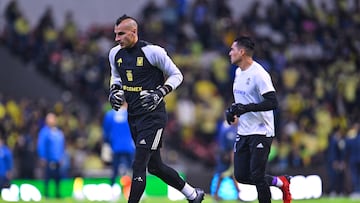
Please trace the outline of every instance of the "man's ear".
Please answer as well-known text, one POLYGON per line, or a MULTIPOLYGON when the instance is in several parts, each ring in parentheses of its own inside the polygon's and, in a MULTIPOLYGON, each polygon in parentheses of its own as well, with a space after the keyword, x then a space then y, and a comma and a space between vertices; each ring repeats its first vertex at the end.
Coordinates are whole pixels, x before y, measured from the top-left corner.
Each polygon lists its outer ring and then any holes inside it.
POLYGON ((245 49, 241 48, 240 51, 241 54, 244 55, 245 55, 245 49))

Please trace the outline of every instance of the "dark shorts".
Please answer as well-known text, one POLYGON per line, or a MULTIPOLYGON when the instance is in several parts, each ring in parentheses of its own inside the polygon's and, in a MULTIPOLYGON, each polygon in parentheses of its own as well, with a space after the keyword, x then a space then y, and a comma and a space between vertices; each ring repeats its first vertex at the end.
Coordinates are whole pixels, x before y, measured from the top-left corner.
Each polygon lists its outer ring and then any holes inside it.
POLYGON ((234 150, 234 173, 235 177, 239 182, 247 184, 254 184, 254 181, 260 180, 264 180, 265 173, 268 160, 268 156, 270 151, 273 138, 271 137, 267 137, 264 135, 250 135, 244 136, 238 135, 235 143, 234 150))
POLYGON ((137 147, 148 148, 146 149, 156 150, 162 146, 162 137, 164 129, 166 125, 167 119, 167 115, 165 111, 156 111, 137 116, 129 116, 128 120, 129 122, 130 128, 134 142, 137 147))

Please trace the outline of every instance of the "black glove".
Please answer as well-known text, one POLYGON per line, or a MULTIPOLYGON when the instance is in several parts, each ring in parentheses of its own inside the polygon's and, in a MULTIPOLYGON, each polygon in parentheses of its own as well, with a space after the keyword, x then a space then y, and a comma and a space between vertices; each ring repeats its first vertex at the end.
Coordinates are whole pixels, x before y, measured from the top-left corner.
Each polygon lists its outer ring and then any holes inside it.
POLYGON ((249 108, 248 110, 247 105, 244 105, 240 103, 233 103, 225 112, 226 119, 227 123, 231 125, 231 123, 235 121, 234 115, 235 116, 240 117, 240 115, 245 114, 243 113, 249 112, 249 108))
POLYGON ((151 111, 155 110, 158 105, 163 99, 163 94, 158 90, 144 90, 140 92, 140 96, 141 102, 143 107, 148 110, 151 111))
POLYGON ((248 106, 240 103, 234 103, 234 105, 233 103, 231 107, 230 107, 232 112, 238 117, 243 114, 250 111, 249 110, 247 107, 248 106))
POLYGON ((125 100, 124 93, 124 92, 119 85, 113 84, 110 88, 109 101, 113 109, 117 111, 120 109, 125 100))
POLYGON ((234 112, 233 112, 231 107, 229 107, 225 112, 225 114, 226 120, 229 125, 231 125, 231 123, 235 121, 234 115, 235 116, 234 112))
POLYGON ((156 108, 160 103, 163 99, 163 97, 171 91, 171 87, 167 85, 165 85, 161 87, 156 89, 157 90, 144 90, 140 92, 140 98, 142 106, 149 111, 152 111, 156 109, 156 108))

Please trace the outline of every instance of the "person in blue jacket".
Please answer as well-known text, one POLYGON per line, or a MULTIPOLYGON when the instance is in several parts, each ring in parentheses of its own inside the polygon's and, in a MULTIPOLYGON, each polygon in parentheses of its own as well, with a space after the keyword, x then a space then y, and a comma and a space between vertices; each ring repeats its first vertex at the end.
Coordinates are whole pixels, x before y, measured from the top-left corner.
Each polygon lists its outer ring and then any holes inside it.
POLYGON ((60 192, 61 170, 61 162, 65 154, 65 138, 62 130, 57 127, 57 116, 53 113, 47 113, 45 120, 45 124, 40 130, 38 136, 38 154, 40 159, 40 163, 44 168, 45 180, 45 184, 44 193, 45 197, 49 197, 49 182, 52 178, 55 182, 55 194, 56 198, 60 198, 60 192))
POLYGON ((211 189, 211 194, 215 200, 237 200, 239 197, 239 188, 237 187, 237 183, 233 175, 233 151, 236 135, 236 129, 237 131, 236 122, 230 126, 225 120, 221 125, 219 129, 217 138, 218 146, 218 152, 217 163, 214 175, 212 181, 210 191, 211 189))
POLYGON ((120 176, 123 176, 130 172, 132 163, 134 157, 135 147, 131 134, 127 118, 128 116, 127 107, 127 103, 124 103, 121 108, 117 111, 112 109, 106 112, 103 121, 104 141, 110 145, 112 150, 112 175, 110 181, 111 185, 114 184, 119 173, 120 168, 120 176))
POLYGON ((6 188, 10 187, 11 173, 11 171, 13 167, 13 159, 11 151, 5 144, 3 137, 0 136, 0 194, 2 188, 6 188))

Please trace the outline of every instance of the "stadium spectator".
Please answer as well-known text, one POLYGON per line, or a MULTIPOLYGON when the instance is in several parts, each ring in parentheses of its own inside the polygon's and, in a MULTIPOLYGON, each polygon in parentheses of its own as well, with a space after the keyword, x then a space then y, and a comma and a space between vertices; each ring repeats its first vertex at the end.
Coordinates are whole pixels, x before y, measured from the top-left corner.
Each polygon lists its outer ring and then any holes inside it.
POLYGON ((135 159, 133 165, 133 176, 129 199, 128 203, 138 203, 145 189, 146 183, 146 168, 150 173, 155 175, 171 186, 182 192, 190 203, 201 203, 204 197, 204 191, 198 188, 194 188, 184 181, 174 169, 164 164, 161 158, 160 149, 162 145, 162 138, 163 130, 166 126, 167 116, 163 99, 166 95, 179 86, 183 79, 183 75, 173 62, 164 49, 159 46, 153 45, 138 39, 138 25, 136 20, 128 16, 124 15, 117 19, 114 27, 115 41, 119 44, 111 49, 109 55, 109 60, 111 68, 110 93, 109 100, 113 109, 119 110, 125 99, 128 104, 128 118, 131 132, 136 148, 135 159))
POLYGON ((61 164, 63 158, 65 154, 65 138, 62 130, 57 127, 57 116, 53 113, 47 113, 45 120, 45 125, 41 129, 39 133, 38 140, 38 154, 42 165, 44 169, 45 181, 44 195, 48 198, 49 196, 49 181, 54 179, 55 183, 55 194, 56 198, 60 198, 60 180, 62 179, 61 174, 61 164))
POLYGON ((194 27, 196 34, 197 32, 197 38, 199 42, 200 40, 201 45, 206 49, 210 48, 212 45, 212 28, 210 24, 212 17, 211 9, 208 0, 195 0, 192 6, 190 15, 192 24, 194 27))
POLYGON ((13 160, 12 153, 8 147, 6 146, 4 138, 1 135, 0 138, 0 193, 2 188, 9 188, 11 183, 11 175, 13 168, 13 160))
POLYGON ((346 170, 345 172, 346 162, 346 142, 345 137, 346 135, 343 129, 338 128, 330 135, 330 139, 327 154, 328 152, 328 176, 330 181, 329 186, 329 195, 333 197, 339 195, 341 196, 345 194, 345 176, 346 170))
POLYGON ((16 51, 12 49, 15 47, 16 47, 16 42, 15 23, 18 18, 21 14, 20 10, 19 9, 18 4, 16 0, 13 0, 9 2, 9 3, 6 7, 4 13, 4 17, 6 21, 5 33, 3 33, 5 38, 6 38, 5 44, 11 49, 9 50, 16 51))
POLYGON ((14 149, 14 157, 16 157, 17 162, 18 178, 25 179, 34 179, 35 177, 35 168, 33 164, 36 163, 37 154, 36 149, 36 139, 38 131, 38 126, 36 125, 32 125, 29 130, 28 132, 22 132, 18 138, 17 139, 14 149))
POLYGON ((127 103, 125 102, 118 111, 111 109, 106 112, 104 116, 103 123, 104 138, 104 142, 109 144, 111 146, 112 154, 112 174, 110 184, 114 185, 116 178, 118 175, 120 169, 120 176, 130 175, 131 171, 132 162, 134 157, 135 147, 131 134, 128 122, 127 103))
POLYGON ((360 199, 360 159, 359 155, 360 151, 360 124, 356 121, 351 128, 349 130, 347 134, 347 149, 346 149, 348 154, 349 162, 351 177, 352 190, 350 195, 351 197, 356 199, 360 199))
POLYGON ((238 66, 234 80, 233 91, 235 102, 226 111, 226 119, 229 124, 233 124, 237 118, 237 135, 234 150, 234 175, 237 181, 241 183, 255 185, 258 193, 258 199, 260 203, 267 203, 271 201, 270 185, 277 186, 282 190, 284 203, 291 203, 290 184, 290 176, 279 176, 279 177, 267 175, 265 173, 272 142, 275 135, 274 126, 274 114, 273 110, 277 108, 278 102, 276 97, 275 90, 270 76, 260 64, 253 60, 253 56, 255 49, 255 44, 250 37, 244 36, 236 38, 231 47, 229 54, 231 63, 238 66))

